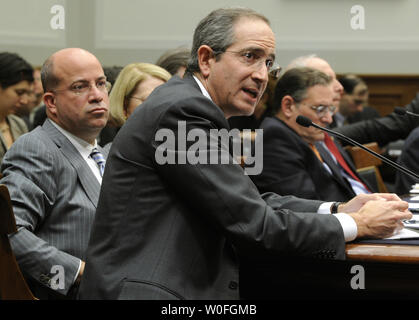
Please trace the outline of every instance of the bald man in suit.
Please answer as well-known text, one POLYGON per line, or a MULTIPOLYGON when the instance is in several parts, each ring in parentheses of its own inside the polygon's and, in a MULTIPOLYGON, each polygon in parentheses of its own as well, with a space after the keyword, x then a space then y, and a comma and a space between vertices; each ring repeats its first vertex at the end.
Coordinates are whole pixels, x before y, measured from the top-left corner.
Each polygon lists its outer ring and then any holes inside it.
POLYGON ((45 90, 44 100, 48 118, 44 125, 21 137, 8 152, 2 164, 2 171, 4 176, 0 182, 8 187, 10 194, 18 228, 18 232, 9 236, 12 247, 18 262, 35 296, 41 299, 71 297, 75 294, 84 269, 84 257, 98 201, 104 163, 107 152, 97 145, 96 138, 106 124, 108 117, 108 88, 103 70, 98 60, 89 52, 76 48, 62 49, 52 55, 45 63, 42 70, 42 79, 45 90), (98 157, 102 159, 98 162, 93 159, 98 157))

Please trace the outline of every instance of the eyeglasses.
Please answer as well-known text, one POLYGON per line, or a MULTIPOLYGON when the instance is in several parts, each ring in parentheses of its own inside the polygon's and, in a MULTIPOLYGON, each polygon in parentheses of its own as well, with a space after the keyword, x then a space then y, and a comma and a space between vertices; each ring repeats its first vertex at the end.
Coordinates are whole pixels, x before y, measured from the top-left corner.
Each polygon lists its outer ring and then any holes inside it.
POLYGON ((281 69, 281 68, 278 64, 274 63, 274 59, 270 57, 269 58, 265 55, 259 52, 263 50, 252 50, 234 51, 227 50, 223 51, 213 51, 217 55, 224 53, 232 53, 238 55, 241 62, 246 65, 259 68, 263 64, 265 65, 268 71, 269 75, 275 79, 278 79, 281 69))
MULTIPOLYGON (((81 81, 73 84, 68 89, 52 90, 54 92, 59 92, 68 90, 75 94, 75 95, 82 96, 88 94, 93 87, 91 84, 86 81, 81 81)), ((105 80, 99 80, 96 84, 95 82, 95 87, 100 91, 108 93, 111 89, 112 86, 111 83, 105 80)))
POLYGON ((310 108, 316 112, 317 116, 322 117, 326 115, 328 111, 332 115, 334 114, 337 108, 337 107, 332 105, 328 106, 320 105, 318 106, 311 106, 310 108))

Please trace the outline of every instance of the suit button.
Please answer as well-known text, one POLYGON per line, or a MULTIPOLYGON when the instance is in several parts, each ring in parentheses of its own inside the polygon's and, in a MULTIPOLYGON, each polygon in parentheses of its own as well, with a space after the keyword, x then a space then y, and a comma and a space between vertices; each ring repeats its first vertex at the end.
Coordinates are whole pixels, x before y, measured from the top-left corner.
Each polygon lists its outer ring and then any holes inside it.
POLYGON ((41 274, 39 278, 39 281, 43 284, 47 286, 49 286, 49 281, 50 283, 51 278, 44 274, 41 274))
POLYGON ((238 286, 238 283, 234 281, 231 281, 229 284, 229 289, 233 290, 237 290, 238 286))

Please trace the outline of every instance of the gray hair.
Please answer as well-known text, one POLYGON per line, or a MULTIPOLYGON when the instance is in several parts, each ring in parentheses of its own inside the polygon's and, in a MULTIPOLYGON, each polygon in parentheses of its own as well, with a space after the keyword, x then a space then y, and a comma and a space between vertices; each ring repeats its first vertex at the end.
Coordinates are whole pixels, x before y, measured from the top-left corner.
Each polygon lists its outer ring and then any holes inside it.
POLYGON ((178 47, 180 48, 172 49, 167 51, 157 60, 156 65, 161 67, 167 70, 170 74, 175 75, 179 69, 179 68, 184 67, 186 68, 188 60, 190 56, 190 49, 183 47, 178 47))
POLYGON ((259 19, 264 21, 270 26, 269 20, 264 16, 250 9, 244 8, 222 8, 213 11, 201 21, 196 28, 194 33, 191 54, 187 67, 187 72, 191 73, 200 71, 198 59, 198 50, 202 45, 206 45, 212 48, 216 53, 225 52, 227 48, 231 46, 235 41, 234 34, 234 26, 239 18, 246 17, 259 19))

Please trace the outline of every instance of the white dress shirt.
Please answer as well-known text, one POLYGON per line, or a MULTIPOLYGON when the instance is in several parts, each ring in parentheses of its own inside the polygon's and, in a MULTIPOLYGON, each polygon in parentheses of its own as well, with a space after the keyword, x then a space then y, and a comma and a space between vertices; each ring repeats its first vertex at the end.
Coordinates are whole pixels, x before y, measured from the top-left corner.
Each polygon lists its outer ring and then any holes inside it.
MULTIPOLYGON (((337 218, 341 225, 343 230, 345 241, 347 242, 351 241, 355 239, 357 235, 357 227, 356 223, 352 217, 347 214, 343 213, 337 213, 332 215, 337 218)), ((326 202, 321 204, 317 212, 319 214, 331 214, 330 209, 333 202, 326 202)), ((193 76, 195 80, 198 84, 200 88, 203 95, 212 101, 211 97, 208 92, 200 81, 197 77, 193 76)))

